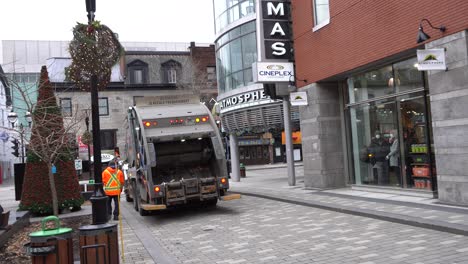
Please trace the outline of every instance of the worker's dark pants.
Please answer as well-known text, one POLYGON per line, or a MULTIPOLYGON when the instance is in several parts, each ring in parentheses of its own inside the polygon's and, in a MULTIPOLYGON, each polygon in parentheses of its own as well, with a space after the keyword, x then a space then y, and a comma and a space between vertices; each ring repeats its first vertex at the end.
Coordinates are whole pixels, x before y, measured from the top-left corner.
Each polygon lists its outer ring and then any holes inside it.
POLYGON ((118 216, 119 214, 118 198, 119 196, 115 195, 117 196, 108 196, 107 207, 108 207, 107 212, 108 210, 108 215, 111 215, 112 213, 112 206, 111 204, 113 200, 114 202, 114 209, 113 214, 114 216, 118 216))

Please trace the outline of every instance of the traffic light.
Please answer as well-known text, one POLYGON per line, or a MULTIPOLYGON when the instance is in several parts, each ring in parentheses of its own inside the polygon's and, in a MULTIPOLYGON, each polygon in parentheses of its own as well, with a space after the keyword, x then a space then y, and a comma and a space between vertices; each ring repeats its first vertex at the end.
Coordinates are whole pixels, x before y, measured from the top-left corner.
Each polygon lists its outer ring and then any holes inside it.
POLYGON ((13 139, 11 142, 13 143, 12 149, 15 150, 11 153, 16 157, 19 157, 19 143, 17 139, 13 139))
POLYGON ((273 83, 265 83, 263 84, 264 88, 264 94, 267 95, 273 100, 282 99, 276 95, 276 85, 273 83))

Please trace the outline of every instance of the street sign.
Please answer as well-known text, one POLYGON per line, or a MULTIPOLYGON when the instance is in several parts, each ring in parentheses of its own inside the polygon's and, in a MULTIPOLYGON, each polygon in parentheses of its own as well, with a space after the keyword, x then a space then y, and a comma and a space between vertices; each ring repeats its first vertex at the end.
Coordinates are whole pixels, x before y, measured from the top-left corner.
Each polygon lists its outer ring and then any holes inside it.
POLYGON ((80 159, 76 159, 75 162, 75 170, 82 170, 82 160, 80 159))

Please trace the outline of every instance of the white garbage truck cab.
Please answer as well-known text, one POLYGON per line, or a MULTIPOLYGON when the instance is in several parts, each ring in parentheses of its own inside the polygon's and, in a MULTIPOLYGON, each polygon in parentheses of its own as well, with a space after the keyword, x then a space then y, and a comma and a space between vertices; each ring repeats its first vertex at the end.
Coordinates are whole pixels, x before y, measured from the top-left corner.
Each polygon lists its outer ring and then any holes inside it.
POLYGON ((204 203, 208 205, 216 205, 218 199, 225 200, 231 200, 240 198, 239 194, 228 194, 229 180, 226 164, 225 155, 219 130, 208 108, 194 96, 172 95, 163 96, 136 98, 135 106, 129 107, 126 122, 127 129, 125 153, 125 162, 128 166, 125 190, 127 201, 133 201, 134 207, 141 215, 146 215, 148 211, 164 209, 182 204, 197 203, 204 203))

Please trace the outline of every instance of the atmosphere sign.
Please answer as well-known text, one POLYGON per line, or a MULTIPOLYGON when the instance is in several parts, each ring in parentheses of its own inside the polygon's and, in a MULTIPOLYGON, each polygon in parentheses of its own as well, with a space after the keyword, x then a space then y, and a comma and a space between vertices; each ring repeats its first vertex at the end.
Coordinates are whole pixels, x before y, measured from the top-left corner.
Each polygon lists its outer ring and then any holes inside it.
POLYGON ((257 62, 252 65, 253 74, 254 82, 270 83, 281 82, 290 82, 294 81, 294 68, 293 63, 287 62, 257 62))
POLYGON ((230 97, 223 99, 219 102, 220 104, 220 113, 222 113, 247 107, 251 107, 271 103, 275 102, 265 95, 263 90, 256 90, 252 91, 246 93, 240 94, 230 97))

